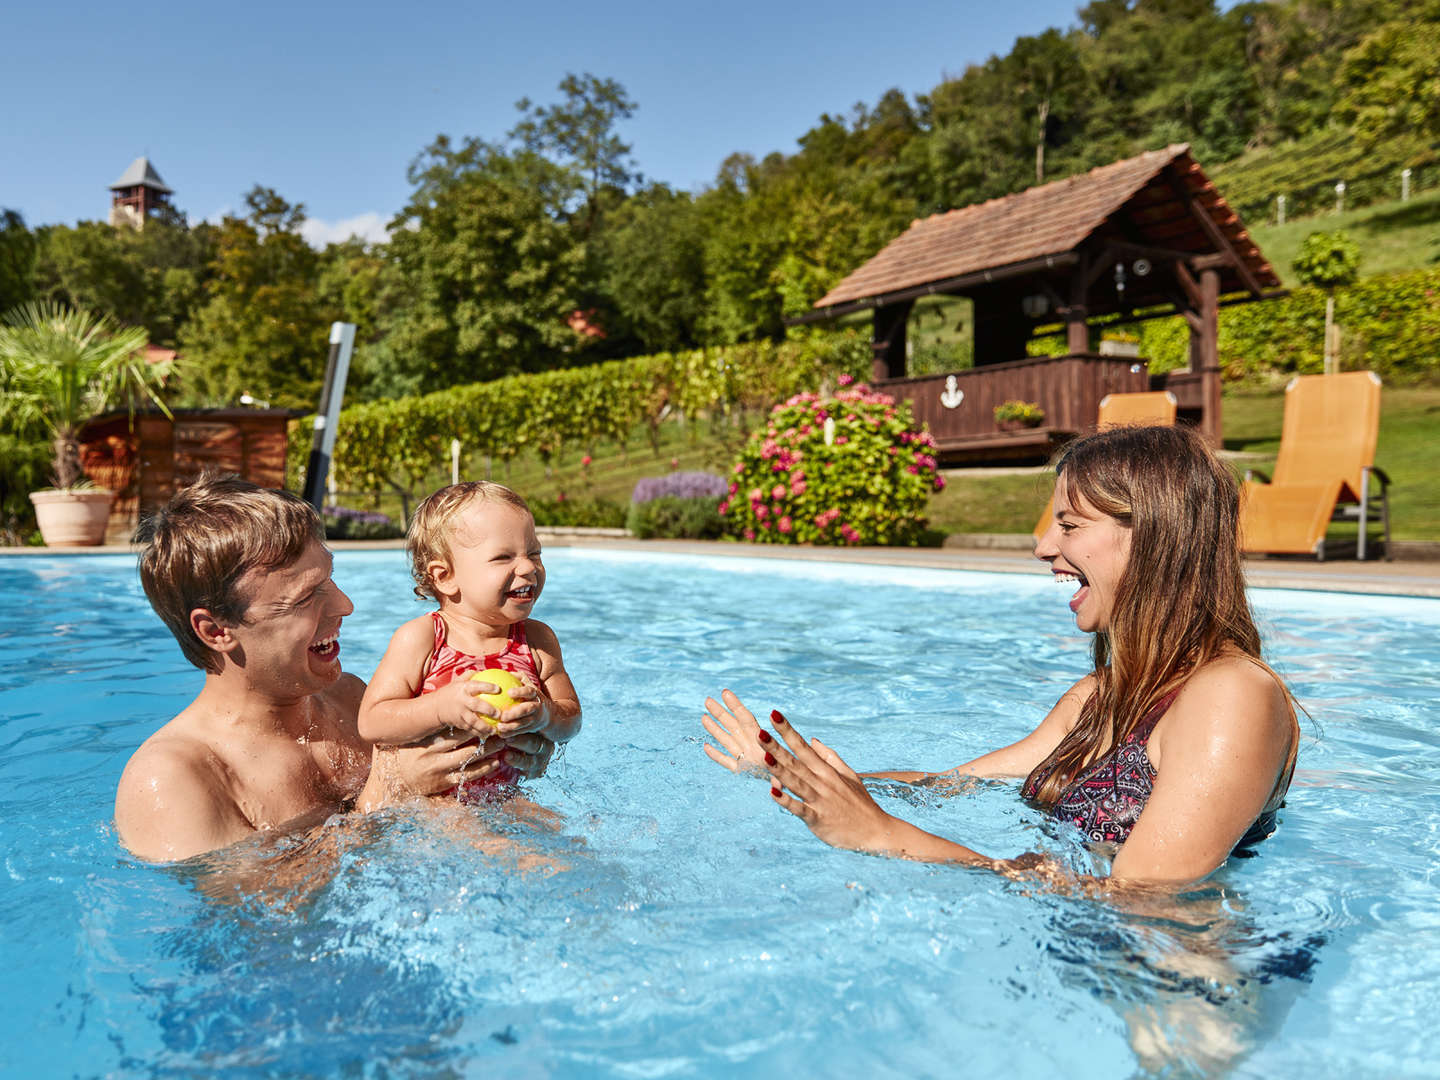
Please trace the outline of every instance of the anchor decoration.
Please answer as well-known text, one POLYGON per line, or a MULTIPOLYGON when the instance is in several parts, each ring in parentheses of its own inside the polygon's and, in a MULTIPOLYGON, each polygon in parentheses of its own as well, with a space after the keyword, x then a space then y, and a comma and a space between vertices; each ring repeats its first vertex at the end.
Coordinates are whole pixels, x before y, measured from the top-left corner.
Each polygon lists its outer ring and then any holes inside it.
POLYGON ((952 374, 946 377, 945 388, 940 395, 940 402, 946 409, 956 409, 964 399, 964 392, 958 388, 956 376, 952 374))

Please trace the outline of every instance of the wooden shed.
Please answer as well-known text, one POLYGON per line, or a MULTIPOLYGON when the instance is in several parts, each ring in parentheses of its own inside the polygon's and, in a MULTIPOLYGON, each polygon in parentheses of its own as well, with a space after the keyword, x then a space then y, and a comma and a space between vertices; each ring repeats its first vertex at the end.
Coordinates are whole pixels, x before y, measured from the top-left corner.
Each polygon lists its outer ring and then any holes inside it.
POLYGON ((1094 423, 1099 402, 1107 393, 1170 389, 1179 400, 1181 418, 1196 424, 1219 446, 1222 428, 1217 332, 1219 307, 1282 295, 1278 276, 1183 143, 1005 197, 921 219, 832 289, 795 323, 824 320, 867 309, 874 311, 872 383, 910 401, 949 461, 1002 460, 1041 456, 1094 423), (937 293, 969 297, 974 305, 974 368, 915 379, 906 376, 906 324, 916 299, 937 293), (1091 344, 1097 322, 1120 325, 1179 313, 1191 328, 1188 370, 1150 377, 1144 358, 1101 355, 1091 344), (994 406, 1010 399, 1038 402, 1046 415, 1041 427, 1004 432, 993 417, 994 406), (1067 328, 1067 355, 1027 359, 1026 346, 1037 328, 1061 323, 1067 328))
POLYGON ((92 481, 117 493, 106 530, 106 544, 129 544, 142 515, 165 503, 175 491, 198 478, 206 468, 239 475, 262 486, 280 488, 285 486, 289 420, 302 413, 281 409, 225 408, 175 411, 173 420, 158 412, 110 414, 92 419, 81 432, 81 464, 92 481))

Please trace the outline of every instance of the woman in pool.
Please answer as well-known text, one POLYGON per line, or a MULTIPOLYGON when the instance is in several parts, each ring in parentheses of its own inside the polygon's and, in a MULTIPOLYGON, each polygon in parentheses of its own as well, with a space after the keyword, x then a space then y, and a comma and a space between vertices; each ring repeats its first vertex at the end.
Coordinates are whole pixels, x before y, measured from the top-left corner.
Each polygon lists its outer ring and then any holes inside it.
MULTIPOLYGON (((1023 797, 1096 840, 1119 845, 1111 867, 1111 881, 1178 884, 1200 880, 1220 866, 1235 847, 1269 833, 1293 772, 1299 733, 1293 699, 1281 679, 1261 660, 1259 639, 1246 598, 1238 544, 1238 488, 1233 476, 1195 433, 1183 427, 1114 428, 1075 441, 1058 460, 1053 522, 1035 549, 1059 580, 1079 584, 1069 604, 1080 629, 1093 634, 1093 670, 1066 692, 1036 729, 1021 740, 944 773, 892 772, 867 775, 913 783, 943 776, 1024 777, 1023 797)), ((761 727, 735 695, 725 690, 724 704, 708 698, 704 725, 720 746, 706 745, 706 754, 729 770, 768 769, 772 799, 832 846, 927 861, 957 863, 1011 873, 1052 868, 1034 853, 1013 860, 993 859, 892 817, 873 800, 856 773, 829 746, 802 737, 777 710, 770 716, 784 746, 761 727)))

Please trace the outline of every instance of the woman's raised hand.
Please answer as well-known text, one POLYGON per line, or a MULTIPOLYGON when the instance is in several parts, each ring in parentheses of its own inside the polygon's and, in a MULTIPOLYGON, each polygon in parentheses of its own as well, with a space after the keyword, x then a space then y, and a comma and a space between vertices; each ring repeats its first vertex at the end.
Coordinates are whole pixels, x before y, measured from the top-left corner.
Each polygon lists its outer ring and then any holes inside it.
POLYGON ((859 851, 905 853, 892 834, 902 823, 887 814, 868 793, 861 778, 832 750, 818 740, 806 741, 778 711, 772 711, 771 720, 789 752, 756 725, 763 761, 772 778, 771 796, 780 806, 802 820, 819 839, 833 846, 859 851))
POLYGON ((733 692, 727 689, 722 692, 723 704, 709 697, 705 702, 707 713, 702 719, 703 726, 719 745, 719 749, 707 742, 704 747, 705 753, 714 761, 733 772, 750 772, 763 774, 765 770, 764 758, 765 752, 760 740, 762 732, 753 715, 733 692))

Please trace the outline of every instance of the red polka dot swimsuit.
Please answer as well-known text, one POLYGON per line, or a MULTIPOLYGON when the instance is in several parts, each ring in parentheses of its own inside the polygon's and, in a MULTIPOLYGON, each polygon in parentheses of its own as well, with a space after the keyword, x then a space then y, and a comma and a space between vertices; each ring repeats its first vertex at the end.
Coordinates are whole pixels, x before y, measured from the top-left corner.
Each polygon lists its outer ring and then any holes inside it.
MULTIPOLYGON (((449 645, 446 639, 446 627, 439 611, 431 613, 435 637, 431 653, 424 670, 421 687, 417 696, 435 691, 461 677, 468 677, 471 673, 496 668, 507 670, 546 695, 532 651, 528 645, 524 620, 512 625, 504 648, 498 653, 476 656, 460 652, 449 645)), ((467 782, 459 792, 462 799, 504 785, 515 784, 522 778, 520 772, 505 764, 496 772, 481 780, 467 782)), ((445 794, 455 794, 455 788, 445 794)))

